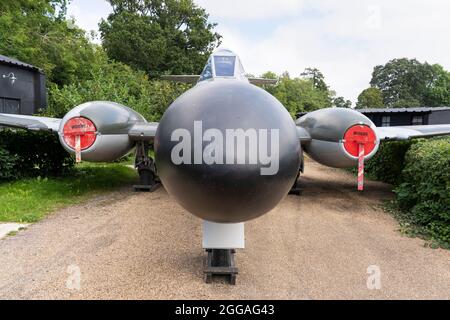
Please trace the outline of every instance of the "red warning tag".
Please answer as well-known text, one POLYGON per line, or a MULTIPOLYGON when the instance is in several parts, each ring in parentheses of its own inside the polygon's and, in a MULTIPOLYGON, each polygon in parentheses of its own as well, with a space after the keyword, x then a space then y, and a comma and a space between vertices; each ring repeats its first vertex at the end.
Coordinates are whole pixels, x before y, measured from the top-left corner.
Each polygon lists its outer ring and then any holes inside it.
POLYGON ((81 161, 81 138, 78 134, 75 138, 75 147, 76 163, 80 163, 81 161))
POLYGON ((359 191, 363 191, 364 187, 364 158, 365 154, 364 149, 364 144, 359 144, 358 166, 358 189, 359 191))

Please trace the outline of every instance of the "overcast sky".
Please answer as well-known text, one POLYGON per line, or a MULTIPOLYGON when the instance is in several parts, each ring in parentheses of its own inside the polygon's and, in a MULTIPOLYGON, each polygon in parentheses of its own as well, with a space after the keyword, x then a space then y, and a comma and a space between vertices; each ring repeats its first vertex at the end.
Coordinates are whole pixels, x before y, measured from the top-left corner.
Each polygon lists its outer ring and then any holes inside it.
MULTIPOLYGON (((233 50, 241 56, 246 72, 258 75, 269 70, 279 74, 286 70, 293 76, 297 76, 307 67, 316 67, 324 73, 327 84, 340 95, 355 102, 359 93, 369 85, 372 70, 375 65, 384 63, 393 58, 406 57, 443 65, 446 69, 450 71, 450 20, 447 16, 450 12, 450 1, 440 0, 314 0, 195 0, 196 3, 205 8, 210 15, 210 21, 219 23, 217 30, 223 37, 223 45, 233 50)), ((87 30, 97 30, 97 25, 102 17, 106 17, 112 9, 105 0, 72 0, 68 14, 74 16, 79 26, 87 30)))

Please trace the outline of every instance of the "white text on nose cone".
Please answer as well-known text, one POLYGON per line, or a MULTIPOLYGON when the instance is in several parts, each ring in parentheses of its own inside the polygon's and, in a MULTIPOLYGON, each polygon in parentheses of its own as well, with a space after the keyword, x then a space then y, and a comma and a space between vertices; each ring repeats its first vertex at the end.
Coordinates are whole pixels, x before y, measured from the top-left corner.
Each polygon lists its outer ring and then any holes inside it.
POLYGON ((171 157, 172 161, 175 165, 188 164, 193 164, 197 165, 204 164, 211 165, 216 164, 261 165, 260 172, 261 175, 275 175, 279 169, 279 129, 225 129, 225 138, 222 130, 211 128, 203 132, 202 121, 194 121, 194 134, 193 141, 190 131, 182 128, 174 130, 171 135, 171 141, 177 141, 171 152, 171 157))

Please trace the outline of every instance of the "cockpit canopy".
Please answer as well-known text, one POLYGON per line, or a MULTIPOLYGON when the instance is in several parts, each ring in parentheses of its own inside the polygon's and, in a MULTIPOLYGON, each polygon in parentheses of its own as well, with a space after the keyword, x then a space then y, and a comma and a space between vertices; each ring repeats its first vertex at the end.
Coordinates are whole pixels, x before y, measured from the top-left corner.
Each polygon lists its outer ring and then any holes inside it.
POLYGON ((235 53, 230 50, 226 49, 217 49, 210 57, 201 75, 200 74, 199 82, 210 79, 215 78, 229 78, 241 80, 249 82, 246 77, 244 69, 239 58, 235 53))

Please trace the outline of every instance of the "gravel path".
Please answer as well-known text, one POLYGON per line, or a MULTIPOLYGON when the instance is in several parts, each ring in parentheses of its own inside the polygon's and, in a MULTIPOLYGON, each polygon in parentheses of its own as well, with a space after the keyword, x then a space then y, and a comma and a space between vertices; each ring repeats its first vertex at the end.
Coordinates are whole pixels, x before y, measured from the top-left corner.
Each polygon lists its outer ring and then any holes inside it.
POLYGON ((213 299, 317 299, 332 298, 343 299, 450 298, 450 251, 425 248, 422 240, 408 238, 399 234, 396 221, 377 207, 381 201, 391 197, 388 186, 377 182, 368 182, 364 193, 355 192, 355 178, 343 171, 328 168, 309 162, 302 182, 305 190, 301 197, 289 196, 270 213, 246 224, 246 249, 237 251, 237 263, 240 270, 235 287, 220 279, 209 285, 203 282, 202 266, 204 254, 201 248, 201 221, 185 211, 161 189, 154 193, 136 194, 127 189, 94 199, 86 203, 61 210, 14 236, 0 240, 0 298, 39 299, 213 299), (369 265, 381 272, 381 289, 368 290, 367 283, 369 265), (76 281, 79 270, 81 281, 78 291, 76 281))

